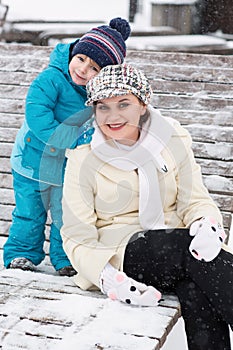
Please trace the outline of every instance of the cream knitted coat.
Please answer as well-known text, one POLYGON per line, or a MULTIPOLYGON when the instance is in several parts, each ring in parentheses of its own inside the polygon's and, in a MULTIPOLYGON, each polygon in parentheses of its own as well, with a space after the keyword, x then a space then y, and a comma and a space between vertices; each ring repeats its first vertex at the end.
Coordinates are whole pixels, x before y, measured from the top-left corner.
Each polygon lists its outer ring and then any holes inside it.
MULTIPOLYGON (((99 277, 105 265, 109 262, 118 269, 122 269, 124 257, 124 250, 131 236, 136 232, 141 231, 138 212, 139 208, 138 179, 137 171, 123 171, 103 162, 92 151, 90 145, 83 145, 67 152, 68 161, 66 167, 63 198, 63 225, 61 232, 65 251, 73 266, 79 272, 74 278, 75 283, 82 289, 91 289, 99 286, 99 277)), ((173 125, 174 131, 168 143, 163 150, 161 154, 166 163, 168 169, 167 173, 158 173, 159 185, 166 226, 171 228, 180 227, 189 227, 192 222, 206 215, 214 216, 221 223, 222 219, 219 211, 203 184, 200 168, 195 161, 191 147, 192 140, 189 134, 177 121, 173 125)), ((157 112, 152 110, 151 118, 156 118, 157 112)))

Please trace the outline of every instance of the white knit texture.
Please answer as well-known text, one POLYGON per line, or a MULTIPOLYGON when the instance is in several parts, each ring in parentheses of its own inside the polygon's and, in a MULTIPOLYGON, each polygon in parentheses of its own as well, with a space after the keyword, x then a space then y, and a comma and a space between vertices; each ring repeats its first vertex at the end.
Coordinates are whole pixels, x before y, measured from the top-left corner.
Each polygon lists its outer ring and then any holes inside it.
POLYGON ((115 268, 109 263, 108 262, 101 273, 99 283, 101 291, 103 294, 107 294, 110 289, 113 288, 114 284, 114 275, 119 271, 115 268))

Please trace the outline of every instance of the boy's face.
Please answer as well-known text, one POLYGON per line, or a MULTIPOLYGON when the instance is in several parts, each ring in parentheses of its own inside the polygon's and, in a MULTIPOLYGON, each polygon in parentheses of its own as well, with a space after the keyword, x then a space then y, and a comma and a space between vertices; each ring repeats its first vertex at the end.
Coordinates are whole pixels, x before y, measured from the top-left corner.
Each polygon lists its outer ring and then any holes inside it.
POLYGON ((87 56, 83 54, 78 54, 73 57, 71 61, 70 60, 69 69, 70 75, 74 83, 78 85, 86 85, 91 78, 98 74, 101 69, 100 66, 87 56))

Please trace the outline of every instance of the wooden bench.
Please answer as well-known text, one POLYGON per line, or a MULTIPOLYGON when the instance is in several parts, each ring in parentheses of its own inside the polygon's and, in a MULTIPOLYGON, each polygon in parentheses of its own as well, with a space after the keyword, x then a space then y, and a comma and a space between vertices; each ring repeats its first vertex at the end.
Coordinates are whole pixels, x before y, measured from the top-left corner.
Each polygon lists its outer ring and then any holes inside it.
MULTIPOLYGON (((1 38, 6 42, 31 43, 34 45, 41 45, 45 46, 50 45, 52 46, 51 42, 56 41, 68 40, 72 41, 79 37, 80 37, 93 27, 102 25, 108 23, 101 21, 63 21, 44 21, 20 20, 18 21, 6 21, 2 31, 1 38)), ((177 35, 181 33, 174 28, 166 26, 148 27, 144 26, 139 28, 131 24, 132 31, 131 36, 140 36, 138 37, 146 36, 169 35, 177 35)))
MULTIPOLYGON (((163 52, 178 52, 225 55, 233 55, 233 47, 228 41, 232 41, 229 36, 215 34, 207 35, 182 35, 178 29, 170 26, 141 26, 131 23, 131 35, 127 42, 127 46, 132 50, 149 50, 163 52)), ((8 43, 13 42, 43 46, 54 46, 59 42, 70 42, 83 35, 88 29, 107 23, 100 21, 67 21, 19 20, 16 21, 6 20, 2 27, 0 21, 0 41, 8 43)))
MULTIPOLYGON (((99 293, 85 292, 74 286, 72 280, 67 277, 56 276, 47 259, 38 268, 38 273, 5 270, 0 261, 0 298, 1 302, 0 321, 0 339, 4 349, 8 350, 21 348, 28 349, 37 348, 49 349, 69 346, 69 349, 112 349, 159 350, 163 345, 167 336, 180 316, 179 304, 175 296, 166 296, 162 306, 155 309, 143 309, 131 308, 122 304, 116 306, 99 293)), ((189 131, 193 138, 193 148, 197 162, 201 165, 205 184, 222 212, 226 231, 230 230, 233 205, 233 57, 180 53, 129 51, 126 60, 142 69, 150 80, 155 93, 152 104, 161 111, 163 115, 172 117, 180 121, 189 131)), ((24 107, 25 97, 30 83, 42 69, 46 67, 52 47, 45 47, 14 44, 0 44, 0 251, 7 237, 11 221, 11 214, 14 207, 14 198, 12 186, 12 179, 9 159, 16 134, 24 118, 24 107)), ((49 238, 46 243, 46 251, 49 244, 49 238)))

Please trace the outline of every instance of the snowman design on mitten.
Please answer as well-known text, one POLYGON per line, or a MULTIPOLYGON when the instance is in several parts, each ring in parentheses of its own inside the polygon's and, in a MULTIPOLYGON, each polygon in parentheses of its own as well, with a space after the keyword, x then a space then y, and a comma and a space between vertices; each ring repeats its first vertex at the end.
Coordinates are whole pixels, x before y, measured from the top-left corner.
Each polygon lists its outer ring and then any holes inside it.
POLYGON ((225 241, 226 235, 222 227, 214 218, 210 217, 204 217, 200 220, 196 221, 191 225, 190 230, 190 235, 194 237, 189 247, 189 250, 193 257, 198 260, 207 262, 211 261, 218 256, 222 247, 222 243, 225 241))
POLYGON ((130 278, 123 272, 118 271, 114 277, 114 285, 107 293, 108 297, 113 300, 119 300, 128 304, 140 306, 157 306, 159 301, 161 298, 161 294, 158 290, 151 286, 148 286, 142 283, 136 281, 130 278))

